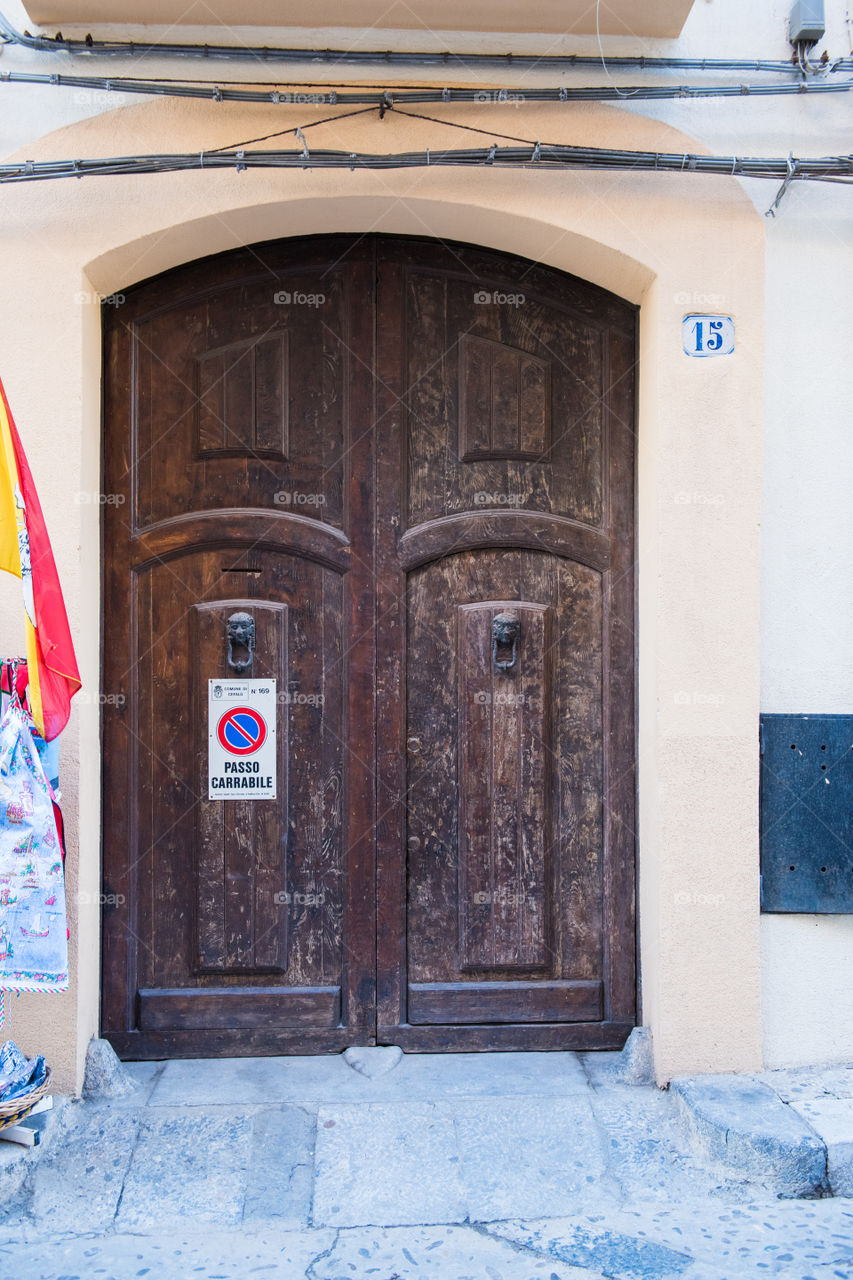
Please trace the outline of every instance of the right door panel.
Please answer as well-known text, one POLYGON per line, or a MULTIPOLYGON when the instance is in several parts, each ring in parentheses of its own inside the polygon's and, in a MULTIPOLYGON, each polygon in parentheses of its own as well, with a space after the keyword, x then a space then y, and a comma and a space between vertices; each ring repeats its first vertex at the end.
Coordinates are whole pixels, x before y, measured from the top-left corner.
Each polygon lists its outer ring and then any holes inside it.
POLYGON ((522 261, 468 247, 386 241, 378 253, 380 385, 379 506, 390 518, 378 531, 388 624, 384 631, 389 689, 397 680, 406 693, 398 731, 405 740, 405 767, 395 776, 393 724, 380 733, 380 790, 389 819, 386 839, 380 834, 379 1037, 413 1048, 493 1048, 606 1047, 622 1044, 635 1018, 634 909, 633 505, 634 309, 583 283, 522 261), (394 517, 393 488, 403 476, 402 518, 394 517), (389 820, 399 798, 400 823, 389 820))

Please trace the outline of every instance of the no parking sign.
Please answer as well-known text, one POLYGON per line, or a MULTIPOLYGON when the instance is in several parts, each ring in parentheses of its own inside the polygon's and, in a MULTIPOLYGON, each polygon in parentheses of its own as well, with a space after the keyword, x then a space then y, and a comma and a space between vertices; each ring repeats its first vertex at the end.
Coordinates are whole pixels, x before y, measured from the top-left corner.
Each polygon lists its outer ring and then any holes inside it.
POLYGON ((210 800, 239 799, 276 799, 276 683, 274 679, 256 681, 228 679, 209 681, 209 795, 210 800))

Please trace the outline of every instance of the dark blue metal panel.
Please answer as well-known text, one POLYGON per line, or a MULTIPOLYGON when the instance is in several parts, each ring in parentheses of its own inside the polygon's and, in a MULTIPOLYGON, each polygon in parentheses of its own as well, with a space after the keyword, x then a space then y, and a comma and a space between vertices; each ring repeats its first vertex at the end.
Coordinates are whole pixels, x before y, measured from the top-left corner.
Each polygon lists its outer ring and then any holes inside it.
POLYGON ((853 715, 765 715, 761 717, 760 820, 761 832, 762 911, 768 912, 807 913, 853 913, 853 715))

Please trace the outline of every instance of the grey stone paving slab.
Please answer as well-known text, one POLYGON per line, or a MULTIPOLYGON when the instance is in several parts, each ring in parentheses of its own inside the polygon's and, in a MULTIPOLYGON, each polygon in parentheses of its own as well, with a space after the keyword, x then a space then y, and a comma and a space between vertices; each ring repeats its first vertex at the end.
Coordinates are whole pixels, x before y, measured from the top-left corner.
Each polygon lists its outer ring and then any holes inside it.
POLYGON ((70 1099, 55 1095, 53 1109, 43 1115, 46 1120, 39 1147, 29 1148, 8 1142, 0 1142, 0 1239, 4 1238, 8 1226, 13 1227, 13 1234, 17 1234, 17 1224, 20 1214, 17 1204, 17 1198, 27 1178, 31 1176, 35 1168, 46 1156, 48 1151, 57 1139, 61 1141, 64 1127, 64 1112, 72 1104, 70 1099))
POLYGON ((783 1195, 800 1196, 819 1192, 826 1185, 826 1154, 824 1145, 801 1117, 765 1084, 747 1076, 708 1076, 674 1079, 671 1089, 696 1147, 704 1156, 741 1176, 763 1182, 783 1195))
POLYGON ((602 1280, 599 1271, 581 1270, 529 1252, 509 1241, 497 1239, 470 1227, 442 1226, 425 1228, 362 1229, 342 1231, 328 1255, 314 1263, 309 1272, 310 1280, 393 1280, 602 1280))
POLYGON ((853 1266, 853 1206, 844 1200, 793 1201, 774 1198, 744 1202, 740 1207, 688 1200, 665 1208, 627 1209, 615 1214, 607 1212, 574 1219, 495 1224, 489 1229, 497 1234, 546 1249, 554 1256, 572 1259, 594 1255, 605 1274, 619 1280, 658 1276, 655 1266, 666 1264, 666 1253, 658 1265, 653 1254, 641 1248, 631 1254, 626 1242, 638 1240, 696 1260, 694 1266, 675 1273, 692 1280, 754 1280, 771 1275, 800 1280, 824 1275, 817 1269, 853 1266), (598 1251, 585 1256, 583 1249, 598 1251))
POLYGON ((313 1167, 316 1114, 291 1105, 274 1110, 261 1112, 253 1117, 250 1157, 243 1216, 244 1223, 271 1223, 280 1229, 308 1227, 313 1186, 313 1167))
POLYGON ((799 1101, 824 1097, 853 1098, 853 1065, 835 1065, 771 1070, 756 1074, 756 1078, 767 1084, 786 1102, 799 1101))
POLYGON ((154 1087, 149 1104, 153 1106, 201 1105, 247 1105, 270 1106, 285 1102, 331 1104, 348 1101, 374 1101, 439 1100, 446 1097, 519 1095, 556 1096, 586 1090, 588 1082, 576 1053, 543 1053, 404 1055, 395 1070, 372 1080, 349 1068, 342 1056, 176 1060, 167 1062, 154 1087))
POLYGON ((815 1131, 827 1149, 827 1174, 830 1186, 835 1195, 849 1197, 853 1196, 853 1098, 824 1098, 794 1102, 790 1104, 815 1131))
POLYGON ((27 1225, 28 1221, 29 1196, 24 1193, 19 1184, 3 1194, 2 1204, 0 1202, 0 1244, 28 1239, 27 1225))
POLYGON ((853 1098, 853 1065, 848 1064, 829 1067, 820 1069, 817 1073, 827 1093, 831 1096, 838 1098, 853 1098))
POLYGON ((505 1222, 476 1227, 427 1227, 280 1232, 275 1229, 191 1232, 175 1229, 150 1237, 121 1234, 0 1247, 0 1280, 86 1280, 98 1276, 121 1280, 147 1275, 160 1280, 200 1276, 201 1280, 232 1280, 260 1273, 292 1280, 462 1280, 665 1280, 668 1276, 694 1280, 756 1280, 774 1276, 786 1280, 847 1280, 853 1271, 853 1206, 842 1200, 794 1202, 771 1199, 734 1208, 685 1203, 666 1210, 606 1212, 565 1219, 505 1222))
POLYGON ((597 1052, 582 1053, 578 1056, 589 1083, 606 1085, 617 1082, 620 1076, 623 1060, 621 1052, 611 1051, 597 1052))
POLYGON ((134 1280, 141 1276, 151 1280, 239 1280, 256 1275, 274 1280, 299 1280, 308 1274, 312 1262, 334 1245, 335 1232, 240 1234, 209 1230, 202 1235, 176 1230, 150 1238, 121 1234, 98 1239, 83 1237, 72 1240, 0 1249, 0 1280, 134 1280))
POLYGON ((37 1164, 33 1176, 30 1215, 34 1224, 48 1225, 56 1233, 96 1232, 109 1228, 113 1221, 136 1140, 142 1111, 125 1108, 113 1112, 92 1109, 85 1104, 73 1104, 64 1112, 62 1136, 37 1164))
POLYGON ((685 1276, 683 1280, 840 1280, 853 1280, 853 1200, 783 1200, 701 1161, 699 1154, 752 1142, 761 1177, 779 1149, 790 1154, 792 1126, 825 1156, 824 1138, 840 1159, 853 1135, 848 1068, 747 1077, 699 1078, 715 1087, 700 1096, 702 1117, 714 1132, 693 1150, 680 1117, 682 1092, 620 1082, 613 1055, 506 1054, 502 1055, 404 1055, 395 1069, 372 1080, 350 1069, 342 1057, 129 1065, 142 1084, 132 1097, 68 1105, 60 1136, 29 1169, 30 1200, 21 1191, 0 1210, 0 1278, 166 1276, 236 1277, 261 1272, 296 1280, 414 1280, 434 1274, 445 1280, 529 1280, 582 1274, 628 1280, 685 1276), (193 1105, 173 1105, 181 1079, 189 1083, 193 1105), (314 1112, 321 1112, 313 1177, 314 1112), (307 1221, 344 1230, 303 1230, 307 1221), (444 1270, 429 1270, 441 1248, 444 1270))
POLYGON ((740 1269, 748 1280, 769 1274, 802 1279, 813 1274, 817 1276, 819 1267, 850 1265, 853 1261, 853 1212, 849 1203, 841 1200, 794 1201, 776 1199, 747 1199, 739 1208, 696 1204, 682 1204, 658 1213, 648 1229, 671 1244, 676 1238, 690 1241, 690 1249, 705 1266, 724 1265, 724 1274, 739 1280, 740 1269))
POLYGON ((237 1105, 268 1107, 288 1102, 320 1101, 324 1099, 360 1098, 368 1083, 349 1069, 339 1056, 285 1058, 281 1057, 175 1060, 166 1062, 152 1092, 149 1104, 154 1107, 237 1105))
POLYGON ((460 1173, 470 1220, 481 1223, 513 1216, 559 1216, 577 1212, 590 1203, 615 1202, 615 1188, 607 1184, 600 1134, 585 1094, 562 1099, 469 1099, 446 1104, 454 1118, 460 1154, 460 1173))
POLYGON ((743 1195, 743 1183, 721 1177, 692 1153, 670 1095, 655 1088, 643 1088, 632 1085, 614 1084, 589 1091, 592 1109, 600 1127, 608 1170, 619 1186, 622 1198, 628 1201, 669 1201, 687 1196, 729 1198, 739 1202, 743 1195))
POLYGON ((853 1265, 842 1265, 832 1263, 824 1265, 820 1265, 811 1269, 809 1280, 830 1280, 853 1280, 853 1265))
POLYGON ((401 1098, 413 1096, 428 1100, 459 1097, 513 1097, 562 1097, 569 1093, 587 1092, 588 1083, 578 1054, 566 1052, 525 1052, 525 1053, 405 1055, 398 1069, 387 1078, 389 1087, 398 1090, 401 1098))
POLYGON ((686 1275, 695 1261, 685 1250, 676 1250, 635 1232, 624 1232, 598 1218, 579 1221, 503 1224, 492 1230, 501 1238, 509 1239, 528 1248, 542 1251, 555 1261, 561 1261, 576 1267, 600 1270, 611 1280, 655 1280, 686 1275))
POLYGON ((408 1104, 375 1104, 321 1108, 318 1113, 313 1220, 315 1226, 411 1225, 460 1222, 466 1218, 466 1207, 459 1176, 459 1160, 452 1116, 439 1104, 416 1102, 408 1104))
POLYGON ((191 1228, 200 1222, 226 1227, 239 1223, 243 1210, 252 1135, 252 1114, 234 1114, 229 1108, 222 1108, 217 1112, 149 1109, 140 1122, 138 1139, 125 1183, 115 1223, 119 1231, 159 1232, 191 1228))

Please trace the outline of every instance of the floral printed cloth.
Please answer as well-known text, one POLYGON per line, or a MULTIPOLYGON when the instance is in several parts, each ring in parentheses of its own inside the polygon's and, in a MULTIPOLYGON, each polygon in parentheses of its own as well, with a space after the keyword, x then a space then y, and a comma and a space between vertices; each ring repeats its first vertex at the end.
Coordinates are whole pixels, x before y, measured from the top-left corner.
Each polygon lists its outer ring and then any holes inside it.
POLYGON ((0 723, 0 991, 65 991, 68 986, 68 954, 64 873, 51 792, 24 711, 16 698, 12 698, 0 723))

